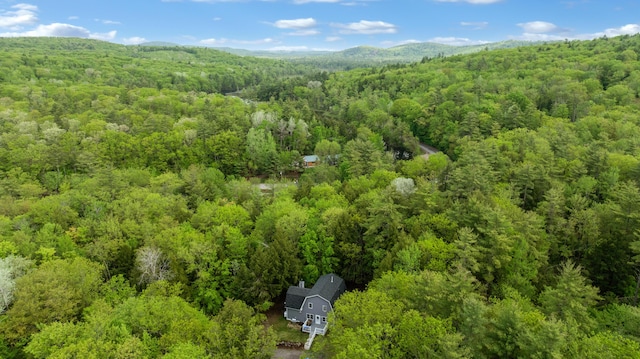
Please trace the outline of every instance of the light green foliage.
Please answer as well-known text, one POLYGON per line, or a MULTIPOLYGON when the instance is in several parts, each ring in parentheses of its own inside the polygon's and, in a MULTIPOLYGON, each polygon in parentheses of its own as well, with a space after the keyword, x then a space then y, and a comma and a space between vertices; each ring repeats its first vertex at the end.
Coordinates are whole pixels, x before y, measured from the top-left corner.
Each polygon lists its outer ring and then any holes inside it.
POLYGON ((250 169, 264 173, 272 173, 275 169, 277 152, 276 151, 276 143, 271 133, 261 128, 251 128, 247 134, 246 155, 249 160, 250 169))
POLYGON ((16 343, 23 341, 31 334, 37 332, 37 325, 46 324, 56 321, 75 321, 81 313, 98 295, 98 289, 101 282, 101 270, 99 265, 82 258, 76 258, 72 260, 54 260, 43 263, 40 267, 17 280, 13 306, 6 313, 7 320, 3 322, 0 328, 6 340, 16 343))
POLYGON ((272 204, 265 208, 261 215, 256 219, 255 228, 255 232, 261 234, 263 242, 269 242, 279 238, 288 239, 294 243, 299 239, 308 220, 308 215, 306 210, 289 198, 285 197, 277 200, 272 204))
POLYGON ((410 358, 433 358, 437 357, 454 358, 463 358, 468 356, 467 351, 461 348, 462 336, 454 334, 450 321, 424 316, 415 310, 411 310, 404 313, 402 318, 397 328, 397 336, 396 341, 398 345, 397 357, 410 358))
POLYGON ((243 173, 245 168, 243 138, 239 136, 236 132, 228 131, 229 130, 215 134, 206 140, 207 148, 212 152, 214 163, 225 175, 230 175, 243 173))
POLYGON ((253 225, 249 213, 242 207, 233 203, 220 203, 216 204, 211 202, 203 202, 198 207, 194 215, 191 220, 192 225, 197 229, 205 232, 213 229, 213 227, 224 225, 230 226, 236 228, 245 234, 249 233, 253 225))
POLYGON ((16 289, 16 280, 26 274, 32 265, 32 262, 24 258, 11 255, 4 258, 0 258, 0 314, 2 314, 9 306, 13 301, 15 289, 16 289))
POLYGON ((339 143, 331 141, 325 139, 320 141, 316 144, 314 152, 319 158, 321 162, 327 162, 332 165, 336 164, 338 160, 341 153, 341 147, 339 143))
POLYGON ((330 344, 336 356, 346 358, 352 355, 359 356, 367 352, 367 356, 381 358, 391 355, 391 342, 396 330, 395 326, 399 322, 402 311, 402 306, 395 302, 389 297, 381 292, 371 290, 364 292, 353 292, 344 294, 336 304, 334 316, 330 317, 333 323, 331 340, 330 344))
POLYGON ((336 260, 334 254, 333 245, 334 239, 331 237, 327 237, 323 234, 318 235, 315 231, 309 229, 300 239, 300 252, 306 263, 303 268, 302 278, 309 283, 314 283, 322 274, 334 272, 334 268, 336 260))
POLYGON ((469 225, 473 224, 476 228, 472 231, 464 229, 459 232, 459 239, 455 242, 458 249, 458 255, 462 265, 484 281, 494 287, 497 294, 508 286, 514 288, 530 298, 534 290, 530 281, 536 278, 537 270, 545 264, 547 251, 541 219, 533 213, 524 211, 505 198, 505 194, 501 192, 500 197, 495 197, 490 204, 475 196, 455 207, 452 211, 460 223, 469 225))
POLYGON ((594 325, 594 320, 590 316, 588 312, 596 303, 599 298, 598 293, 598 289, 586 283, 585 278, 581 275, 581 266, 576 266, 570 262, 566 262, 562 267, 557 279, 557 283, 552 287, 547 287, 541 294, 539 299, 543 310, 547 314, 562 319, 567 322, 579 326, 582 330, 587 331, 591 329, 594 325))
POLYGON ((463 302, 480 297, 477 292, 477 280, 471 276, 469 272, 458 268, 454 273, 444 273, 425 271, 419 273, 389 272, 369 284, 372 289, 386 293, 392 298, 406 307, 418 310, 431 316, 443 319, 450 318, 457 318, 463 307, 463 302))
POLYGON ((354 292, 343 295, 336 303, 334 322, 327 349, 339 358, 360 357, 385 358, 425 358, 436 357, 459 358, 466 357, 466 351, 460 347, 462 337, 454 335, 450 322, 423 315, 415 310, 404 311, 403 304, 376 290, 371 289, 364 292, 354 292))
POLYGON ((191 358, 206 359, 211 358, 211 356, 207 354, 205 349, 199 346, 195 345, 191 343, 179 343, 171 348, 168 353, 162 356, 163 359, 193 359, 191 358))
POLYGON ((411 160, 405 161, 401 164, 401 172, 408 177, 416 180, 417 178, 426 176, 428 173, 427 161, 422 157, 416 157, 411 160))
POLYGON ((640 344, 636 341, 620 336, 621 335, 605 331, 585 339, 580 342, 577 357, 593 359, 598 358, 608 359, 621 358, 630 359, 640 357, 640 344))
POLYGON ((546 321, 544 315, 534 308, 528 301, 517 297, 505 299, 492 306, 486 314, 487 321, 483 338, 474 338, 474 345, 480 344, 484 347, 480 350, 490 357, 555 357, 562 356, 566 348, 568 337, 567 330, 561 322, 546 321))
POLYGON ((135 296, 136 292, 134 288, 130 285, 122 275, 118 275, 112 277, 100 287, 100 294, 101 298, 108 304, 112 306, 118 305, 130 298, 135 296))
POLYGON ((215 168, 203 168, 195 165, 190 167, 186 170, 182 171, 181 176, 185 184, 183 188, 184 194, 189 198, 189 202, 194 207, 203 201, 213 201, 221 197, 223 193, 225 183, 224 178, 224 174, 219 170, 215 168))
POLYGON ((385 152, 385 147, 380 135, 376 135, 369 129, 365 127, 358 128, 358 137, 345 145, 344 150, 344 159, 342 163, 351 177, 355 177, 371 173, 376 169, 390 169, 391 160, 385 152))
POLYGON ((214 357, 225 358, 265 358, 263 359, 271 358, 275 345, 275 337, 270 328, 265 328, 262 322, 263 319, 261 315, 255 315, 253 310, 241 301, 233 300, 227 300, 219 314, 213 319, 214 323, 214 335, 212 339, 212 351, 214 357))
POLYGON ((147 358, 165 357, 170 358, 207 358, 211 357, 230 358, 268 358, 275 347, 274 335, 262 325, 262 317, 254 315, 253 310, 239 301, 226 301, 222 310, 216 317, 210 319, 182 299, 169 293, 155 293, 148 291, 137 297, 132 297, 112 307, 100 299, 86 310, 83 323, 53 323, 44 327, 42 331, 35 335, 25 351, 37 358, 78 356, 96 358, 122 358, 126 357, 147 358))
POLYGON ((433 271, 446 271, 450 266, 455 256, 455 246, 451 243, 447 243, 443 240, 431 234, 425 234, 416 242, 416 246, 420 254, 420 264, 421 268, 433 271))
POLYGON ((595 313, 595 318, 597 322, 598 329, 601 331, 610 331, 632 339, 637 338, 640 334, 640 309, 634 306, 615 304, 613 304, 595 313))

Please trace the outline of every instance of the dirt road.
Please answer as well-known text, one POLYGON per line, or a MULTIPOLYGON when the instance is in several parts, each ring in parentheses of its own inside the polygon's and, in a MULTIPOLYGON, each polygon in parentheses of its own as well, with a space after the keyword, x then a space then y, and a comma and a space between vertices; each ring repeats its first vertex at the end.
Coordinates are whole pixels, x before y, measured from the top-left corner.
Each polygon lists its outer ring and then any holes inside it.
POLYGON ((301 358, 301 357, 304 352, 304 350, 300 349, 285 349, 277 348, 272 358, 275 359, 297 359, 301 358))
POLYGON ((437 149, 431 146, 421 143, 419 145, 422 150, 422 151, 426 152, 422 155, 423 158, 428 159, 430 155, 440 152, 437 149))

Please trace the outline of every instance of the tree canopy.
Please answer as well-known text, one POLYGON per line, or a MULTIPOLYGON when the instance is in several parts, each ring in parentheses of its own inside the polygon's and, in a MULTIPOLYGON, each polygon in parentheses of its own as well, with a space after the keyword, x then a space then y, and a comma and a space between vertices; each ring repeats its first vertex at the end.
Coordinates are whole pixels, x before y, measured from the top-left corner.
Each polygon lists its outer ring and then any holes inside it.
POLYGON ((350 290, 335 303, 328 334, 308 354, 315 357, 428 358, 562 357, 581 358, 632 358, 640 356, 639 274, 640 248, 640 35, 547 43, 447 57, 426 58, 419 62, 328 73, 295 62, 241 57, 208 49, 181 47, 128 47, 84 39, 0 39, 0 255, 0 356, 8 358, 124 357, 219 358, 271 357, 276 339, 264 321, 264 312, 282 300, 287 288, 302 279, 311 285, 323 274, 333 272, 345 279, 350 290), (315 167, 305 169, 303 155, 319 156, 315 167), (438 153, 424 155, 421 145, 438 148, 438 153))

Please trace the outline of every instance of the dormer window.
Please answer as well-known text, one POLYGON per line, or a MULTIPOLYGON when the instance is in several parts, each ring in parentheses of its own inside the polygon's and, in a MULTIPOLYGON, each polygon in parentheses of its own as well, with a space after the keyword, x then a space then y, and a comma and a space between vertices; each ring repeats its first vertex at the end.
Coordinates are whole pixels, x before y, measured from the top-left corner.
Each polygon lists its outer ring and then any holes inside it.
POLYGON ((324 305, 322 307, 323 312, 327 312, 327 307, 328 306, 324 305))
POLYGON ((313 303, 309 302, 311 303, 308 303, 308 309, 313 309, 313 303))

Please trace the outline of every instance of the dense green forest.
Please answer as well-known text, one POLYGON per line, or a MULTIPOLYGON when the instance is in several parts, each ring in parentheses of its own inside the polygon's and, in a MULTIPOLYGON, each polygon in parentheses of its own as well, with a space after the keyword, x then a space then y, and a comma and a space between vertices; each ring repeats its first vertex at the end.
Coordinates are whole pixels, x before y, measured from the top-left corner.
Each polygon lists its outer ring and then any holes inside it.
POLYGON ((272 328, 264 325, 265 312, 282 301, 285 290, 301 279, 312 285, 322 273, 335 272, 347 281, 349 290, 336 303, 328 336, 317 339, 308 355, 317 358, 640 358, 640 88, 640 35, 517 47, 329 74, 284 61, 240 57, 209 49, 123 46, 88 40, 62 39, 0 39, 0 319, 0 358, 270 358, 279 338, 272 328), (323 163, 304 170, 302 155, 317 154, 323 163), (442 151, 424 159, 418 146, 421 141, 442 151), (243 98, 222 95, 240 89, 243 98))

